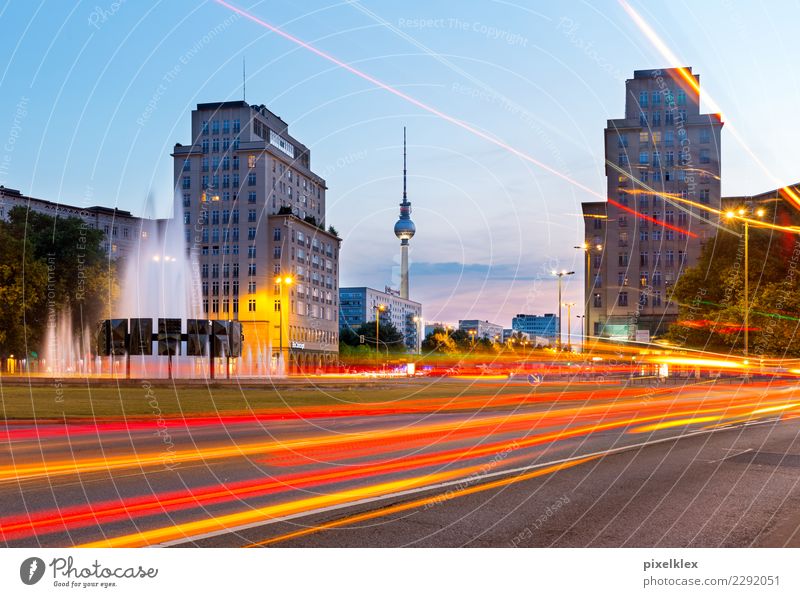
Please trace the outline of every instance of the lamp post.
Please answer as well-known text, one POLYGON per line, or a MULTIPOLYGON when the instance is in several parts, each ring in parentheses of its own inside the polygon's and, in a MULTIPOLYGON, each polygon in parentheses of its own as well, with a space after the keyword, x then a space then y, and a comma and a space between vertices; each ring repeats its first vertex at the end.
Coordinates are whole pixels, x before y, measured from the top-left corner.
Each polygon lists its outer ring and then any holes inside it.
POLYGON ((567 339, 567 351, 572 353, 571 346, 571 308, 576 304, 573 302, 568 302, 563 304, 567 308, 568 312, 567 321, 568 326, 567 327, 568 336, 567 339))
POLYGON ((552 274, 558 277, 558 319, 557 342, 557 350, 561 352, 562 346, 561 336, 562 306, 562 279, 564 276, 576 274, 572 271, 560 270, 562 271, 553 271, 552 274))
POLYGON ((598 244, 592 245, 585 241, 582 245, 573 248, 584 251, 586 257, 585 274, 585 315, 586 315, 582 332, 583 337, 582 342, 582 351, 585 351, 585 344, 586 340, 590 335, 589 324, 590 326, 590 319, 588 316, 590 308, 591 292, 591 252, 593 248, 598 252, 602 252, 603 248, 603 244, 598 244))
POLYGON ((725 214, 727 219, 738 219, 742 221, 744 225, 744 348, 743 353, 745 358, 748 358, 749 348, 749 224, 755 221, 746 215, 755 216, 761 219, 766 213, 761 207, 750 213, 744 208, 740 208, 735 211, 729 211, 725 214))
MULTIPOLYGON (((586 350, 585 344, 586 340, 586 335, 585 337, 583 322, 581 322, 581 352, 585 354, 586 350)), ((587 315, 583 314, 585 315, 577 315, 576 318, 580 320, 585 319, 587 315)))
POLYGON ((471 344, 474 350, 476 340, 475 339, 477 331, 475 330, 469 330, 469 332, 468 332, 471 337, 471 344))
POLYGON ((386 310, 386 305, 380 304, 375 306, 376 320, 376 337, 375 341, 376 347, 376 367, 378 366, 380 357, 379 344, 380 317, 380 314, 386 310))
POLYGON ((283 292, 283 287, 287 287, 293 283, 293 280, 291 276, 279 276, 276 277, 275 282, 279 288, 279 340, 278 369, 281 374, 283 371, 284 358, 283 353, 283 313, 284 309, 283 292))

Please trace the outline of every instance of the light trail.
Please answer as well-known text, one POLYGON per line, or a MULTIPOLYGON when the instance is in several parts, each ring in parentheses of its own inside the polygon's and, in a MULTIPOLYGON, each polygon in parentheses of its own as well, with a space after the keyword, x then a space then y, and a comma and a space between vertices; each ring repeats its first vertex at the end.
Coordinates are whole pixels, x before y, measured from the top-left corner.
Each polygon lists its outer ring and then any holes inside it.
POLYGON ((78 547, 142 547, 199 534, 213 532, 247 524, 357 501, 442 482, 447 480, 465 477, 482 469, 483 464, 439 473, 432 473, 421 476, 360 487, 264 507, 153 529, 84 544, 78 547))
POLYGON ((458 490, 448 492, 352 516, 347 517, 312 527, 288 533, 262 541, 249 544, 244 547, 261 547, 322 531, 389 515, 417 508, 440 503, 468 495, 506 486, 568 469, 600 458, 600 456, 590 456, 585 458, 564 462, 527 473, 458 490))

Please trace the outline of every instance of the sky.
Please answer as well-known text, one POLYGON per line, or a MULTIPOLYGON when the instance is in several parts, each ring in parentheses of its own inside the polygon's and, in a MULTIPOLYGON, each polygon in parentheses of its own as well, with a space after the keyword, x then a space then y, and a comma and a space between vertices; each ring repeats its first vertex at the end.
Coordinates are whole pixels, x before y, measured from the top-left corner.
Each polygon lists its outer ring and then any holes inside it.
POLYGON ((720 106, 726 122, 722 139, 722 195, 753 194, 800 181, 795 146, 799 56, 794 43, 800 8, 799 2, 630 2, 682 64, 672 64, 618 2, 459 1, 345 2, 230 0, 232 4, 340 61, 339 65, 215 2, 163 1, 7 2, 0 7, 0 183, 35 197, 81 206, 106 205, 142 214, 149 197, 161 218, 172 215, 172 146, 190 141, 190 113, 197 103, 243 98, 242 61, 246 59, 246 100, 265 105, 289 123, 289 133, 311 149, 311 168, 328 181, 328 220, 342 237, 340 286, 399 286, 399 242, 392 233, 402 192, 402 132, 408 130, 408 191, 418 232, 411 242, 411 298, 422 302, 425 320, 487 319, 508 327, 514 314, 554 312, 558 306, 553 269, 577 270, 564 286, 564 301, 576 302, 573 316, 582 313, 582 254, 574 248, 584 237, 580 204, 605 191, 603 133, 607 120, 624 116, 624 82, 635 70, 685 65, 700 74, 704 111, 720 106), (375 80, 361 78, 342 63, 375 80))

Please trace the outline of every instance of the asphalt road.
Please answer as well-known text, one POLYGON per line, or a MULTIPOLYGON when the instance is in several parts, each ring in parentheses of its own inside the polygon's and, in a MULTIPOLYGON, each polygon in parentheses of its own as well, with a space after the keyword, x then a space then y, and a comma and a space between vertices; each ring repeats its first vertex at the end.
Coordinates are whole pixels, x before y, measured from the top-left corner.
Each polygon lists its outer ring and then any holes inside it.
POLYGON ((7 427, 0 448, 0 535, 7 546, 140 545, 214 546, 573 546, 702 546, 797 545, 800 456, 800 406, 793 386, 756 385, 716 387, 705 385, 649 391, 636 387, 563 400, 526 398, 501 408, 337 416, 316 418, 193 420, 125 425, 18 424, 7 427))

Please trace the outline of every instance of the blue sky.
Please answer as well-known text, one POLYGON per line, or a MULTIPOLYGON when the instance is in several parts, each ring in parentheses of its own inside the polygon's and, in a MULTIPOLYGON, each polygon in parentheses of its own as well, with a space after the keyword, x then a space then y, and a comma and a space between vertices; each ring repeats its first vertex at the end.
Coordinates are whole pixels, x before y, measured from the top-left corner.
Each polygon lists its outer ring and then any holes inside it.
MULTIPOLYGON (((80 205, 109 204, 141 214, 146 197, 153 197, 161 217, 171 211, 172 168, 169 153, 175 142, 189 142, 189 113, 195 103, 242 98, 242 56, 247 58, 247 100, 267 105, 289 123, 291 133, 312 148, 312 168, 328 180, 328 219, 343 235, 341 285, 396 286, 400 244, 391 233, 401 196, 402 126, 409 127, 409 195, 418 232, 412 243, 412 297, 424 303, 426 320, 480 318, 508 325, 514 313, 553 311, 557 306, 551 268, 581 269, 581 255, 572 248, 582 237, 580 202, 594 199, 583 190, 430 113, 369 83, 212 2, 16 2, 0 4, 0 183, 39 197, 80 205)), ((600 193, 604 190, 602 142, 605 120, 623 115, 624 81, 634 70, 669 66, 617 3, 476 1, 472 2, 248 2, 241 7, 405 93, 518 149, 600 193)), ((723 195, 755 193, 800 180, 795 150, 798 56, 794 43, 800 7, 797 2, 680 2, 633 2, 685 65, 690 65, 741 135, 742 143, 723 130, 723 195), (745 146, 766 164, 768 172, 757 166, 745 146)), ((565 299, 581 303, 582 282, 578 276, 566 286, 565 299)))

